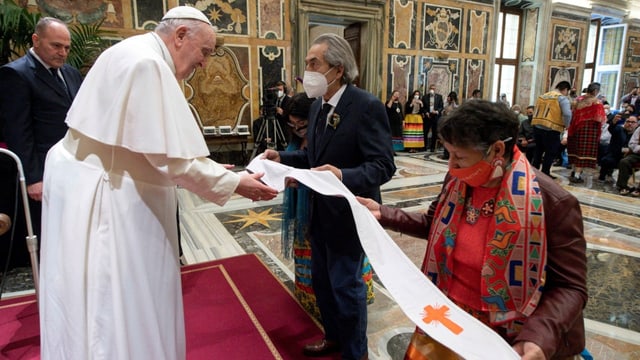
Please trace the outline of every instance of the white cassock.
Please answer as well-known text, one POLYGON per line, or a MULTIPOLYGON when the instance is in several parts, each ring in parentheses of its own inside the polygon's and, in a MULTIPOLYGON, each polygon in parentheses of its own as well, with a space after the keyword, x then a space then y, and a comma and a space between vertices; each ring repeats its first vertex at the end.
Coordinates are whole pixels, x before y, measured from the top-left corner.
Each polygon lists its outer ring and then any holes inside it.
POLYGON ((103 53, 89 72, 67 116, 70 129, 65 138, 50 150, 45 167, 42 226, 40 301, 42 359, 154 359, 184 359, 186 350, 178 252, 176 216, 176 183, 219 205, 226 202, 239 184, 239 176, 207 158, 208 150, 174 74, 175 69, 167 48, 156 34, 150 33, 123 40, 103 53))

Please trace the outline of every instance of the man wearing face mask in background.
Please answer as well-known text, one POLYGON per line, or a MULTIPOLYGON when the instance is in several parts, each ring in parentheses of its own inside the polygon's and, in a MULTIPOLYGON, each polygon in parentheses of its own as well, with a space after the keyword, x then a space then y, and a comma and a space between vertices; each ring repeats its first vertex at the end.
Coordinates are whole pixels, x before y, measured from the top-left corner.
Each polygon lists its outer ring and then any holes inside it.
MULTIPOLYGON (((286 131, 288 120, 284 108, 286 110, 291 98, 288 94, 288 90, 285 81, 278 81, 275 87, 277 92, 276 94, 277 98, 275 106, 276 106, 276 114, 275 116, 280 126, 280 129, 284 132, 286 131)), ((281 146, 279 141, 278 150, 285 150, 281 146)))
POLYGON ((437 124, 444 107, 442 95, 435 93, 436 86, 432 84, 429 88, 429 91, 423 96, 422 101, 423 105, 422 110, 424 121, 424 125, 423 130, 425 145, 426 148, 429 132, 431 132, 431 136, 429 142, 428 149, 431 153, 435 153, 435 146, 438 138, 437 131, 437 124))
MULTIPOLYGON (((305 58, 306 65, 303 85, 308 97, 319 97, 313 104, 309 112, 308 145, 306 149, 289 152, 265 151, 265 158, 298 168, 331 171, 355 195, 380 199, 380 186, 391 178, 395 171, 390 129, 384 105, 373 95, 354 86, 352 82, 359 74, 352 50, 347 41, 335 34, 323 34, 314 41, 305 58)), ((342 359, 368 359, 366 331, 367 323, 366 298, 366 287, 361 276, 364 253, 359 240, 350 208, 346 200, 313 193, 311 201, 311 217, 309 227, 312 251, 312 271, 313 285, 325 332, 325 338, 304 347, 304 354, 308 356, 322 356, 340 351, 342 359)))

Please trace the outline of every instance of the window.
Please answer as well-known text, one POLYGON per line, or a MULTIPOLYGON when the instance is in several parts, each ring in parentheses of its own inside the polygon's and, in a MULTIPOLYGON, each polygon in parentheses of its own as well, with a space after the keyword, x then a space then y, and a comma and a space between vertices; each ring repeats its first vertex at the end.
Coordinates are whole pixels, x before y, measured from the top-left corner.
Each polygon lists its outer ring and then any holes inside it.
POLYGON ((598 58, 595 69, 595 80, 601 84, 601 89, 600 94, 603 95, 610 104, 612 108, 617 108, 619 99, 617 97, 621 83, 621 78, 623 62, 623 53, 627 27, 625 23, 617 25, 603 26, 602 25, 599 38, 599 49, 598 58))
POLYGON ((516 94, 515 89, 517 81, 517 74, 516 70, 518 65, 522 20, 522 14, 519 9, 505 8, 499 13, 495 60, 493 84, 493 89, 491 96, 491 101, 497 101, 502 93, 507 94, 507 101, 513 105, 516 94))

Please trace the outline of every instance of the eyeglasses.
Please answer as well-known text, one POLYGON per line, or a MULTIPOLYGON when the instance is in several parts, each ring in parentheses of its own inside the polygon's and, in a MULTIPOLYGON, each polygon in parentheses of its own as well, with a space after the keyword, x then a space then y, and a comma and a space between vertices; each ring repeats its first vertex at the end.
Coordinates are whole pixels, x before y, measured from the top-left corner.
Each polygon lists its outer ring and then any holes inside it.
POLYGON ((637 121, 631 121, 628 120, 624 122, 627 123, 633 124, 639 122, 637 121))

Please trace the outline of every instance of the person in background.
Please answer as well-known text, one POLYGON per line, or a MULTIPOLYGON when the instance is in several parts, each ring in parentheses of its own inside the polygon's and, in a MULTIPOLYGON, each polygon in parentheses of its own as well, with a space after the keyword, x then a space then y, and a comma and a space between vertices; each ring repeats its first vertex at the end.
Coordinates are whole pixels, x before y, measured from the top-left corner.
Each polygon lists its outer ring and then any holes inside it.
POLYGON ((48 154, 44 173, 43 218, 39 300, 42 359, 184 359, 186 355, 176 216, 176 189, 177 185, 219 205, 223 204, 235 193, 254 200, 270 200, 278 193, 259 180, 263 174, 237 174, 209 159, 209 150, 178 83, 200 67, 204 67, 215 49, 216 35, 207 17, 194 7, 180 6, 168 11, 153 32, 130 37, 112 46, 100 55, 86 77, 67 116, 69 129, 63 139, 53 146, 48 154))
MULTIPOLYGON (((443 116, 445 116, 449 114, 460 105, 459 104, 457 93, 453 91, 451 91, 447 96, 444 106, 443 112, 443 116)), ((447 149, 443 147, 443 154, 438 157, 443 160, 448 160, 450 155, 447 149)))
POLYGON ((410 153, 414 153, 425 147, 425 140, 423 130, 424 122, 421 113, 424 105, 421 99, 421 94, 419 90, 415 90, 410 98, 405 105, 405 114, 403 130, 404 148, 409 150, 410 153))
POLYGON ((573 183, 583 183, 582 173, 584 168, 591 168, 595 169, 597 164, 598 146, 600 141, 601 135, 602 124, 606 122, 606 117, 603 106, 597 96, 600 90, 600 83, 594 82, 588 86, 586 94, 578 98, 572 115, 572 119, 568 131, 568 136, 567 149, 569 157, 569 162, 573 168, 569 181, 573 183))
POLYGON ((507 99, 507 95, 506 93, 502 93, 500 96, 499 102, 503 104, 508 108, 512 107, 511 106, 510 103, 507 99))
POLYGON ((482 97, 482 92, 480 89, 476 89, 472 91, 472 95, 471 96, 468 100, 480 100, 482 97))
POLYGON ((618 162, 618 178, 616 184, 619 191, 620 195, 631 195, 635 197, 640 197, 640 189, 632 189, 628 186, 628 182, 631 175, 638 163, 640 163, 640 126, 637 126, 630 138, 627 151, 625 151, 625 156, 618 162))
POLYGON ((518 116, 518 120, 521 122, 527 119, 527 115, 521 111, 521 109, 520 105, 516 104, 514 104, 511 108, 512 111, 518 116))
POLYGON ((402 105, 400 102, 400 93, 398 90, 394 90, 389 98, 385 104, 386 108, 387 115, 389 119, 392 137, 393 147, 394 152, 404 150, 403 133, 403 123, 404 115, 402 109, 402 105))
MULTIPOLYGON (((370 199, 359 198, 360 203, 366 206, 384 227, 404 234, 429 239, 422 267, 424 273, 442 292, 463 309, 502 336, 524 360, 573 359, 585 348, 585 333, 583 311, 588 298, 586 244, 580 205, 575 197, 531 165, 514 145, 519 123, 514 113, 500 104, 479 100, 465 103, 441 121, 439 128, 440 137, 450 152, 449 171, 439 195, 426 211, 407 212, 400 209, 381 205, 370 199)), ((452 352, 434 341, 417 327, 405 355, 405 359, 458 359, 452 352), (448 355, 431 357, 440 352, 448 355)))
MULTIPOLYGON (((527 114, 522 122, 519 118, 519 129, 517 140, 517 145, 519 150, 524 153, 528 161, 531 162, 533 159, 534 154, 536 145, 534 135, 534 131, 532 126, 531 121, 533 117, 533 106, 529 106, 527 109, 527 114)), ((523 114, 518 114, 518 118, 519 116, 523 114)))
MULTIPOLYGON (((288 119, 285 113, 285 109, 286 109, 291 98, 288 94, 288 87, 284 81, 278 81, 275 86, 276 90, 276 98, 275 108, 276 112, 275 116, 282 131, 285 132, 287 127, 288 119)), ((279 150, 283 150, 284 142, 278 142, 277 146, 279 150)))
MULTIPOLYGON (((309 114, 308 146, 304 149, 288 152, 266 151, 262 157, 298 168, 332 172, 353 194, 374 198, 379 201, 381 197, 380 186, 393 176, 395 168, 389 123, 383 103, 373 95, 352 85, 358 74, 356 61, 348 42, 336 34, 323 34, 314 40, 305 58, 304 88, 309 97, 318 98, 312 105, 309 114)), ((303 353, 307 356, 317 357, 340 352, 342 359, 368 359, 367 330, 367 289, 362 277, 363 260, 365 255, 360 242, 348 202, 344 199, 313 193, 310 208, 309 234, 311 239, 312 284, 325 333, 324 338, 304 346, 303 353)))
POLYGON ((429 86, 429 92, 422 97, 422 101, 423 105, 422 110, 424 124, 423 127, 423 136, 425 143, 425 147, 427 151, 434 153, 436 149, 436 143, 438 139, 437 132, 437 124, 443 111, 444 105, 442 95, 436 93, 436 88, 435 83, 429 86), (427 144, 427 139, 428 141, 428 147, 427 144))
MULTIPOLYGON (((282 230, 281 234, 283 254, 286 259, 294 258, 294 270, 295 280, 294 295, 306 311, 318 320, 321 319, 312 285, 312 268, 311 263, 312 253, 309 235, 309 209, 312 191, 303 184, 297 182, 296 186, 287 187, 284 192, 282 230)), ((311 105, 315 99, 310 98, 304 93, 300 93, 293 96, 285 113, 289 119, 289 126, 292 130, 286 151, 304 150, 307 146, 308 116, 311 105)), ((372 304, 374 299, 373 284, 373 271, 366 255, 363 261, 363 280, 367 287, 367 303, 372 304)))
POLYGON ((557 84, 556 89, 539 96, 536 102, 532 123, 536 145, 532 165, 536 168, 541 169, 542 172, 553 179, 556 177, 550 174, 551 166, 558 155, 560 150, 561 134, 565 128, 568 128, 571 121, 571 101, 567 95, 571 86, 568 81, 562 81, 557 84))
POLYGON ((636 106, 638 99, 639 99, 638 94, 638 87, 634 86, 631 91, 627 94, 626 94, 620 99, 621 109, 622 110, 624 110, 627 105, 632 105, 636 106))
POLYGON ((603 156, 600 162, 600 169, 598 181, 602 182, 609 182, 613 183, 613 170, 617 168, 620 160, 630 152, 628 145, 631 137, 633 133, 638 126, 638 117, 633 115, 626 119, 623 126, 616 125, 615 123, 611 122, 607 128, 607 130, 611 135, 609 145, 606 152, 603 156))
MULTIPOLYGON (((72 45, 70 33, 65 23, 58 19, 50 17, 44 17, 39 20, 31 37, 33 45, 24 56, 0 68, 0 122, 8 149, 18 155, 23 167, 29 200, 29 206, 34 234, 40 239, 43 174, 46 155, 49 149, 64 136, 67 126, 64 121, 68 110, 82 82, 80 71, 65 63, 72 45)), ((11 266, 28 266, 29 256, 24 239, 27 235, 25 218, 21 215, 16 218, 14 239, 19 239, 14 244, 11 266)), ((2 190, 9 196, 0 207, 10 209, 9 213, 14 214, 15 198, 15 188, 17 167, 12 159, 2 160, 2 173, 8 183, 14 185, 2 190)), ((24 214, 22 202, 18 201, 18 214, 24 214)), ((9 245, 9 241, 1 241, 0 250, 9 245)), ((4 236, 10 237, 10 232, 4 236)), ((7 249, 2 254, 9 253, 7 249)))

